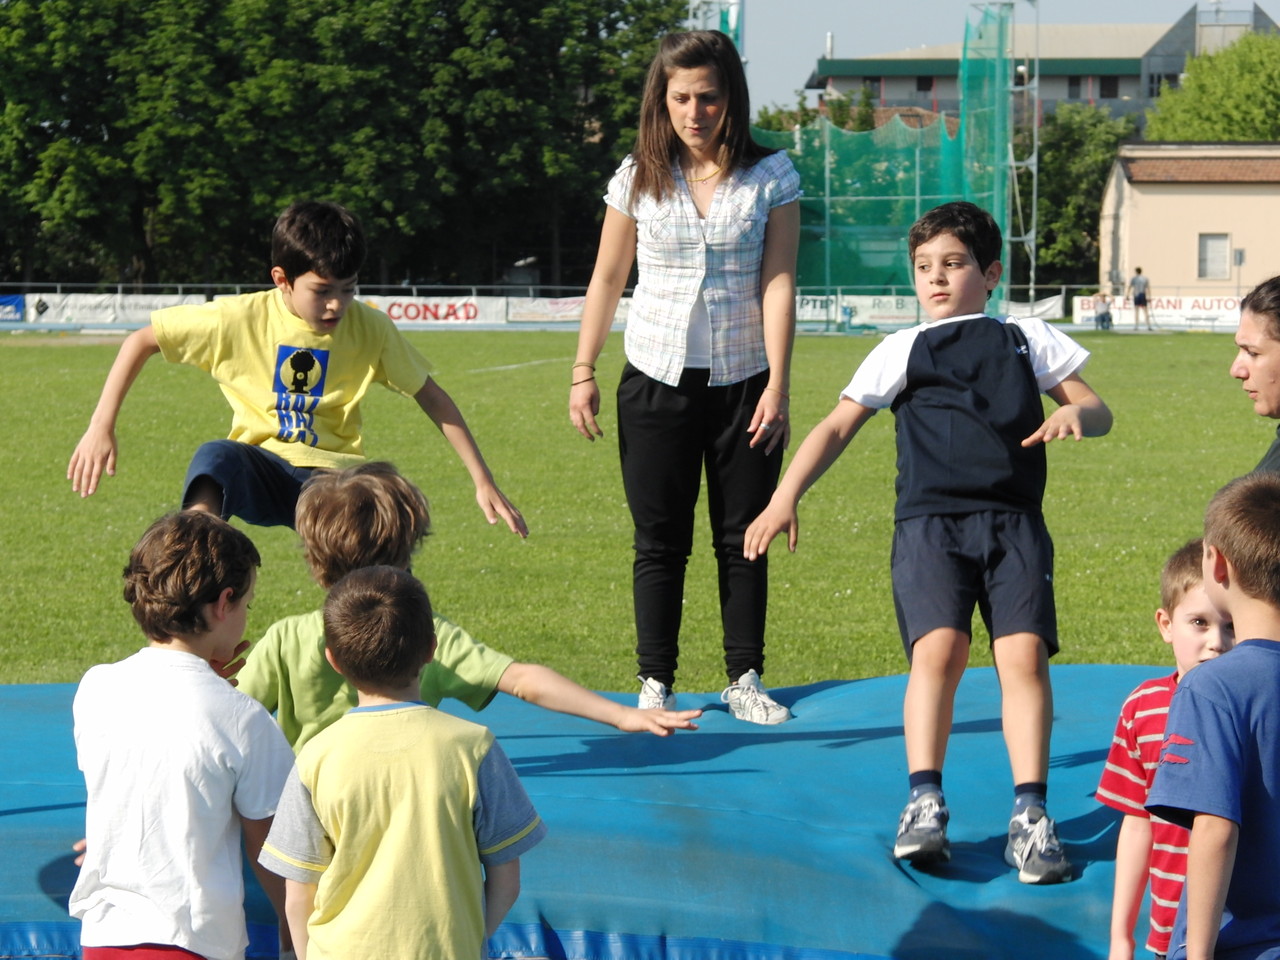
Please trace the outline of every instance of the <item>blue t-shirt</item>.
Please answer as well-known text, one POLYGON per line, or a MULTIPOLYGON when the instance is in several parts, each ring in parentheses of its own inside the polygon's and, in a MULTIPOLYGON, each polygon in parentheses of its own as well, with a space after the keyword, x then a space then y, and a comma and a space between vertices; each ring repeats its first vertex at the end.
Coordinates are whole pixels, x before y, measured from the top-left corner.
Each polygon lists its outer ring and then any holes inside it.
MULTIPOLYGON (((1231 820, 1239 825, 1239 840, 1215 955, 1220 960, 1273 960, 1280 957, 1280 888, 1277 867, 1280 862, 1280 667, 1280 642, 1255 639, 1239 644, 1230 653, 1197 666, 1182 679, 1171 703, 1159 767, 1145 806, 1154 814, 1189 828, 1198 812, 1231 820)), ((1169 960, 1186 957, 1186 909, 1184 893, 1173 932, 1169 960)))

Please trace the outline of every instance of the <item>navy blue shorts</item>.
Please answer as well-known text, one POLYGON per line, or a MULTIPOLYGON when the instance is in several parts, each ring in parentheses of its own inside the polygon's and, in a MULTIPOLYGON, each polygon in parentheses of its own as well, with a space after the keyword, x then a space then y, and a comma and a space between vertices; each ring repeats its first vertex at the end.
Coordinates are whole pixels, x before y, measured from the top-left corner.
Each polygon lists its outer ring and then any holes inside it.
POLYGON ((226 439, 202 443, 192 458, 184 483, 182 505, 187 507, 192 484, 199 478, 208 477, 220 486, 223 494, 222 518, 236 516, 251 524, 263 526, 286 526, 293 529, 297 498, 303 484, 314 472, 314 468, 296 467, 275 454, 256 446, 226 439))
POLYGON ((1139 293, 1134 295, 1133 300, 1134 307, 1147 306, 1147 297, 1145 293, 1139 293))
POLYGON ((1042 516, 1008 511, 985 511, 959 515, 931 515, 896 521, 891 560, 894 600, 901 636, 909 661, 914 641, 938 628, 956 629, 972 636, 972 615, 976 604, 991 639, 1026 631, 1041 636, 1051 657, 1058 649, 1053 583, 1053 545, 1042 516))

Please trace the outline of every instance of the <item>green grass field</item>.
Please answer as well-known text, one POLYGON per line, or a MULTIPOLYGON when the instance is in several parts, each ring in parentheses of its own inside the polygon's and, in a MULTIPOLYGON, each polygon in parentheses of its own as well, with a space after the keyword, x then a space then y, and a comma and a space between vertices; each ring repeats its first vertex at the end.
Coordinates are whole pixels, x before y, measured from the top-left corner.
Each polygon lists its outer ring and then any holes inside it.
MULTIPOLYGON (((433 332, 409 334, 463 410, 500 484, 527 517, 532 533, 527 541, 484 523, 467 477, 448 446, 410 400, 376 389, 366 404, 366 453, 393 462, 429 494, 435 530, 414 564, 439 610, 486 642, 519 658, 545 663, 597 690, 633 690, 629 523, 618 468, 612 394, 623 361, 621 336, 613 336, 600 360, 606 439, 589 445, 567 423, 567 384, 577 335, 567 332, 433 332)), ((214 384, 201 372, 152 360, 135 385, 121 416, 119 471, 88 501, 73 495, 65 478, 67 460, 86 424, 119 342, 89 343, 68 336, 22 334, 0 341, 0 391, 9 413, 10 467, 0 475, 0 680, 11 683, 75 681, 93 663, 122 658, 142 643, 120 591, 119 575, 133 542, 152 519, 175 506, 189 455, 201 441, 225 435, 230 415, 214 384)), ((1227 369, 1235 349, 1228 335, 1187 333, 1136 336, 1082 332, 1077 337, 1095 354, 1084 376, 1114 409, 1116 426, 1106 438, 1051 445, 1046 514, 1057 548, 1057 594, 1062 651, 1055 662, 1172 663, 1152 624, 1160 565, 1171 550, 1199 532, 1203 506, 1216 487, 1254 466, 1274 433, 1272 423, 1256 417, 1227 369)), ((767 682, 775 686, 903 672, 906 668, 894 621, 888 567, 894 480, 893 417, 876 417, 801 504, 801 544, 793 557, 775 543, 770 603, 767 682)), ((830 407, 876 338, 801 336, 796 345, 792 393, 793 446, 830 407)), ((704 518, 688 579, 680 689, 713 691, 723 686, 714 570, 704 518)), ((248 527, 264 558, 248 634, 256 638, 275 618, 319 606, 323 594, 309 581, 292 532, 248 527)), ((990 663, 986 641, 976 643, 972 663, 990 663)))

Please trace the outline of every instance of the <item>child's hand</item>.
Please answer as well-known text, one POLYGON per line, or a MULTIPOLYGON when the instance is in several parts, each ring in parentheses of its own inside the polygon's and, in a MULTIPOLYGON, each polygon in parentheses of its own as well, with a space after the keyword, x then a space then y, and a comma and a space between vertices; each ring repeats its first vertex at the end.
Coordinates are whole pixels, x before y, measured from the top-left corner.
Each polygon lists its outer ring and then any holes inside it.
POLYGON ((72 861, 78 867, 83 866, 86 854, 87 846, 87 838, 82 838, 73 844, 72 850, 79 855, 72 861))
POLYGON ((626 707, 621 719, 616 724, 617 729, 623 732, 648 732, 658 736, 667 736, 679 729, 695 730, 699 727, 693 721, 702 715, 702 709, 674 711, 655 709, 641 709, 634 707, 626 707))
POLYGON ((1021 447, 1029 447, 1039 443, 1049 443, 1056 439, 1065 439, 1072 437, 1078 441, 1084 438, 1084 429, 1081 417, 1081 408, 1076 404, 1066 404, 1056 409, 1035 432, 1021 442, 1021 447))
POLYGON ((117 451, 116 439, 113 430, 101 430, 91 424, 75 448, 68 466, 67 477, 71 482, 73 492, 78 492, 82 498, 90 496, 96 491, 100 477, 104 472, 111 477, 115 474, 117 451))
POLYGON ((237 686, 238 682, 235 677, 239 670, 244 667, 246 661, 243 655, 247 652, 250 646, 250 641, 246 639, 241 641, 233 651, 228 661, 222 661, 215 659, 210 659, 209 664, 219 676, 226 680, 233 686, 237 686))
POLYGON ((526 539, 529 533, 526 522, 520 512, 493 483, 479 485, 476 490, 477 502, 491 525, 497 524, 499 519, 504 520, 511 531, 526 539))
POLYGON ((744 537, 743 556, 753 561, 766 552, 773 539, 784 530, 788 530, 788 548, 791 552, 795 551, 798 538, 798 517, 794 507, 780 507, 771 502, 749 526, 744 537))

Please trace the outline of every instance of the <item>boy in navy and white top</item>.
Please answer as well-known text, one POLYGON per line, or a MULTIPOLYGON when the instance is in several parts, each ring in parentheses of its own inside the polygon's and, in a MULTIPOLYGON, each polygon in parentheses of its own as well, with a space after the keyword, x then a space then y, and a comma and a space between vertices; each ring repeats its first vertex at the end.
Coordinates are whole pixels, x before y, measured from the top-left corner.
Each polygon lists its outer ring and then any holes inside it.
POLYGON ((839 456, 865 422, 879 409, 892 408, 897 422, 898 475, 892 562, 895 606, 911 669, 903 708, 910 794, 899 823, 894 855, 919 863, 950 859, 942 775, 954 699, 969 653, 973 607, 977 604, 990 635, 1002 693, 1002 717, 1016 794, 1005 857, 1027 884, 1069 880, 1072 871, 1045 810, 1052 703, 1047 660, 1058 649, 1052 583, 1052 544, 1041 513, 1046 473, 1044 445, 1056 439, 1103 435, 1111 427, 1111 412, 1080 375, 1089 353, 1049 325, 1036 319, 991 318, 982 311, 1001 276, 1001 231, 989 214, 969 202, 954 202, 932 209, 913 225, 908 239, 917 295, 928 318, 923 324, 887 337, 860 366, 834 410, 806 436, 768 506, 747 530, 743 552, 754 560, 785 529, 792 551, 798 539, 797 501, 839 456), (1039 393, 1047 393, 1060 407, 1045 419, 1039 393))

